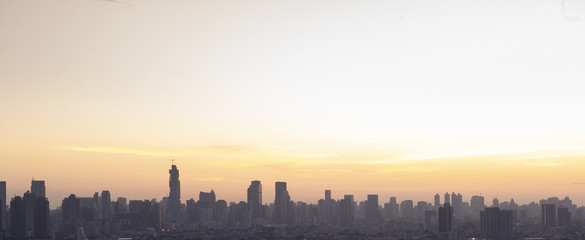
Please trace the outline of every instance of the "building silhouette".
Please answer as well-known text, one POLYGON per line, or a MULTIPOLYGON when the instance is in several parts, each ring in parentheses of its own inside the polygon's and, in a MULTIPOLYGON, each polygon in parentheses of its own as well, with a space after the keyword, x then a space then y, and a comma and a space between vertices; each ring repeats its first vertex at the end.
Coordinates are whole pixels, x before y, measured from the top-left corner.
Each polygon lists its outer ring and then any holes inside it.
POLYGON ((501 210, 496 207, 488 207, 481 211, 480 212, 480 220, 481 238, 486 239, 511 239, 514 237, 513 224, 513 212, 509 210, 501 210))
POLYGON ((411 200, 405 200, 400 203, 400 207, 401 219, 406 221, 410 221, 414 220, 415 216, 414 207, 414 202, 411 200))
POLYGON ((0 181, 0 232, 8 230, 7 229, 7 221, 8 219, 7 214, 7 210, 6 206, 9 204, 6 199, 6 182, 4 181, 0 181))
POLYGON ((339 214, 340 226, 344 227, 348 227, 352 226, 354 218, 354 196, 352 195, 344 195, 344 200, 343 198, 340 202, 340 212, 339 214))
POLYGON ((112 214, 111 197, 110 192, 106 190, 103 190, 101 194, 101 205, 100 203, 101 209, 101 216, 103 231, 106 235, 111 233, 112 225, 112 214))
POLYGON ((247 206, 248 206, 251 213, 251 217, 254 218, 263 218, 262 211, 262 186, 260 181, 256 180, 253 180, 247 190, 247 206))
POLYGON ((558 207, 557 210, 557 226, 563 226, 565 227, 570 225, 571 221, 571 212, 570 212, 568 207, 558 207))
POLYGON ((441 207, 440 199, 440 195, 437 193, 434 197, 434 207, 437 208, 441 207))
POLYGON ((49 227, 50 223, 49 208, 49 200, 45 197, 37 197, 35 200, 34 209, 33 232, 33 238, 38 239, 45 239, 50 238, 50 234, 49 227))
POLYGON ((21 196, 17 196, 12 199, 10 205, 10 237, 14 239, 24 239, 27 237, 26 232, 26 223, 25 204, 24 200, 21 196))
POLYGON ((367 200, 365 204, 365 219, 368 221, 381 221, 382 219, 381 215, 378 209, 379 204, 378 201, 378 195, 376 194, 371 194, 367 195, 367 200))
POLYGON ((556 225, 556 205, 554 204, 543 204, 541 205, 542 211, 542 223, 544 227, 555 227, 556 225))
POLYGON ((46 197, 45 181, 43 180, 32 180, 31 185, 31 193, 35 195, 37 197, 46 197))
POLYGON ((450 205, 449 203, 445 203, 444 206, 439 208, 439 232, 452 232, 453 230, 453 221, 454 223, 453 209, 450 205))
POLYGON ((170 176, 169 177, 169 186, 170 190, 168 200, 168 218, 169 222, 173 223, 177 223, 180 221, 181 217, 180 185, 179 176, 179 171, 176 165, 173 164, 169 172, 170 176))
POLYGON ((273 213, 273 222, 283 224, 289 223, 289 212, 290 196, 287 190, 287 182, 275 182, 275 197, 273 213))

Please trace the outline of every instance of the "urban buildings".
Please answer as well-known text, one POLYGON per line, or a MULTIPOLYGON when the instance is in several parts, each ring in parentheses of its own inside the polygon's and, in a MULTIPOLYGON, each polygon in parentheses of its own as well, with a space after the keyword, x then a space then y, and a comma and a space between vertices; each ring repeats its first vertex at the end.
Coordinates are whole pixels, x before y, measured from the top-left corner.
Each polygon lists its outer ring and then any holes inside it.
POLYGON ((439 232, 452 232, 453 230, 453 224, 454 220, 453 213, 453 209, 450 205, 449 203, 445 203, 444 206, 439 208, 439 232))
POLYGON ((169 186, 170 190, 168 200, 168 221, 172 223, 179 223, 181 217, 180 210, 181 206, 180 195, 181 195, 180 190, 179 171, 176 165, 173 164, 169 172, 170 175, 169 180, 169 186))
POLYGON ((500 208, 494 207, 488 207, 480 212, 481 238, 486 239, 511 239, 514 237, 513 222, 513 212, 509 210, 500 210, 500 208))
POLYGON ((247 190, 247 203, 249 208, 251 212, 251 217, 254 218, 263 218, 262 209, 262 186, 260 181, 257 180, 253 180, 247 190))

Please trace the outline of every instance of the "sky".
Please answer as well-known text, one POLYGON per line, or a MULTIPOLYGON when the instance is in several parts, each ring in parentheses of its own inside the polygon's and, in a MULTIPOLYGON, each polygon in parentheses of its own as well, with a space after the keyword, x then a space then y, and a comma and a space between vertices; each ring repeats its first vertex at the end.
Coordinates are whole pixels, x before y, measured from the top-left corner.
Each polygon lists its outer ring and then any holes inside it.
POLYGON ((198 192, 214 189, 219 200, 236 201, 246 200, 246 189, 252 180, 262 180, 265 204, 274 201, 274 181, 287 181, 292 200, 314 202, 323 197, 325 189, 332 189, 333 199, 354 193, 356 200, 364 200, 367 194, 379 194, 381 203, 393 197, 431 202, 434 193, 461 192, 467 201, 472 195, 484 195, 489 203, 493 197, 527 203, 551 196, 569 196, 578 204, 585 205, 585 113, 583 106, 585 102, 585 0, 496 0, 282 1, 74 0, 5 0, 0 3, 0 181, 7 181, 9 196, 20 195, 30 188, 30 179, 45 180, 52 209, 68 195, 89 196, 108 189, 114 198, 149 199, 168 196, 168 172, 173 158, 180 171, 182 200, 198 199, 198 192))

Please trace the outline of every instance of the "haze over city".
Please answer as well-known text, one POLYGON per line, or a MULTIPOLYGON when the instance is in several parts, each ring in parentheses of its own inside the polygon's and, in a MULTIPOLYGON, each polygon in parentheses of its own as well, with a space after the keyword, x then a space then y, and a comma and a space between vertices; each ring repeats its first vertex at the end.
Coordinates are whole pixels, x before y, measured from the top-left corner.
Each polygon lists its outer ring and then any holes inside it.
MULTIPOLYGON (((335 200, 352 193, 359 202, 369 194, 378 194, 383 203, 391 196, 431 202, 435 193, 457 192, 469 197, 476 195, 528 203, 553 196, 570 196, 578 205, 585 205, 585 147, 584 77, 585 55, 585 2, 581 1, 327 1, 71 1, 67 0, 29 1, 0 1, 0 180, 6 181, 9 198, 29 190, 31 178, 45 180, 51 210, 61 205, 61 200, 73 193, 79 196, 92 196, 95 191, 109 190, 113 198, 146 199, 168 197, 168 171, 172 158, 181 169, 182 199, 195 198, 199 192, 214 190, 220 199, 237 202, 246 199, 246 188, 253 179, 268 183, 286 181, 293 201, 317 202, 329 188, 335 200)), ((273 202, 274 188, 267 184, 264 202, 273 202)))

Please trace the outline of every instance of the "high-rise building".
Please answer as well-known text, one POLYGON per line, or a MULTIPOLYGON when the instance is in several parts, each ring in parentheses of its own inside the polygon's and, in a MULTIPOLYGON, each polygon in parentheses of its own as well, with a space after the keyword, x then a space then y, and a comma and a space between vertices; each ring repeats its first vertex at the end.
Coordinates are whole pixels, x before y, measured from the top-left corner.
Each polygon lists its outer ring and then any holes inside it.
POLYGON ((168 204, 168 218, 169 222, 178 223, 180 220, 180 210, 181 206, 180 195, 180 190, 179 171, 176 165, 173 164, 169 172, 170 175, 169 180, 169 184, 170 190, 168 204))
POLYGON ((103 226, 103 229, 104 233, 109 234, 111 233, 112 216, 111 205, 111 196, 109 191, 105 190, 101 192, 101 214, 103 226))
POLYGON ((335 207, 336 203, 335 201, 331 199, 331 190, 325 190, 325 199, 319 199, 318 203, 320 222, 324 224, 329 223, 334 223, 335 221, 335 207))
POLYGON ((571 212, 570 212, 568 207, 558 207, 557 210, 557 226, 569 226, 571 222, 571 212))
POLYGON ((484 209, 485 207, 485 201, 483 196, 472 196, 470 203, 471 211, 472 209, 472 214, 475 216, 479 215, 480 211, 484 209))
POLYGON ((62 222, 77 222, 81 220, 80 213, 80 200, 76 195, 72 194, 68 197, 63 199, 62 203, 61 212, 62 210, 61 218, 62 222))
POLYGON ((541 205, 542 211, 542 223, 544 227, 552 227, 556 226, 556 205, 554 204, 543 204, 541 205))
POLYGON ((49 208, 49 200, 45 197, 38 197, 35 199, 34 210, 33 233, 33 237, 36 239, 46 239, 50 238, 49 225, 50 225, 49 208))
POLYGON ((354 202, 354 196, 352 195, 345 195, 343 199, 340 202, 340 208, 339 221, 341 226, 344 227, 348 227, 352 225, 353 224, 354 214, 354 208, 353 210, 354 202))
POLYGON ((290 197, 287 190, 287 182, 275 182, 275 198, 273 214, 273 222, 278 223, 284 224, 288 223, 288 218, 289 218, 288 214, 289 210, 290 197))
POLYGON ((21 196, 17 196, 12 199, 10 205, 10 234, 11 238, 16 239, 26 239, 26 222, 25 205, 24 200, 21 196))
POLYGON ((449 203, 449 204, 451 203, 450 199, 451 195, 447 192, 446 194, 445 192, 444 199, 444 203, 449 203))
POLYGON ((412 200, 405 200, 401 202, 400 207, 401 219, 405 221, 410 221, 414 220, 415 216, 414 208, 414 204, 412 200))
POLYGON ((251 215, 252 218, 263 218, 262 211, 262 186, 260 181, 256 180, 252 181, 247 191, 247 205, 249 208, 251 215))
POLYGON ((441 206, 440 199, 440 195, 437 193, 434 197, 434 207, 436 207, 437 208, 441 206))
POLYGON ((492 207, 499 207, 499 200, 496 198, 493 199, 492 207))
POLYGON ((8 219, 7 216, 6 207, 8 204, 6 198, 6 182, 4 181, 0 181, 0 232, 6 230, 7 230, 7 224, 6 224, 8 219))
POLYGON ((35 195, 37 197, 46 197, 45 188, 45 181, 43 180, 32 180, 31 185, 31 193, 35 195))
POLYGON ((367 200, 365 204, 365 219, 368 221, 378 221, 382 220, 381 214, 380 213, 378 209, 379 205, 378 200, 378 195, 376 194, 370 194, 368 195, 367 196, 367 200))
POLYGON ((488 207, 481 211, 480 212, 480 219, 481 237, 484 239, 494 239, 492 240, 501 239, 512 239, 514 235, 513 228, 513 212, 508 210, 501 210, 495 207, 488 207))
POLYGON ((450 205, 449 203, 445 203, 444 206, 439 208, 439 232, 452 232, 453 230, 453 223, 454 219, 453 214, 453 209, 450 205))

